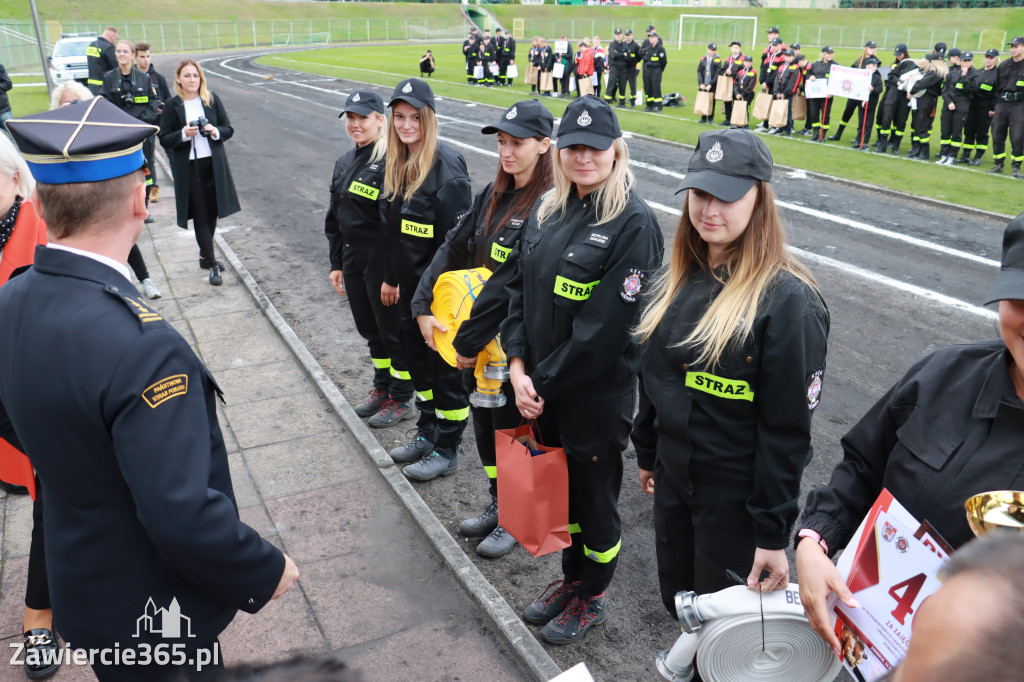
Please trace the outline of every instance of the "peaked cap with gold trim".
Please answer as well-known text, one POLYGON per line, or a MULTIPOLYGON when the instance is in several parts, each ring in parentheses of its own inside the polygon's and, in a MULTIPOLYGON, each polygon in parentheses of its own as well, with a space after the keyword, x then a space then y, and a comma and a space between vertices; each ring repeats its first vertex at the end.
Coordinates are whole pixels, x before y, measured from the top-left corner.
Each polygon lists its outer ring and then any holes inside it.
POLYGON ((125 113, 102 97, 97 97, 90 100, 55 110, 6 121, 7 126, 37 181, 47 184, 63 184, 100 181, 123 176, 140 169, 144 164, 143 141, 159 129, 155 126, 146 124, 125 113))

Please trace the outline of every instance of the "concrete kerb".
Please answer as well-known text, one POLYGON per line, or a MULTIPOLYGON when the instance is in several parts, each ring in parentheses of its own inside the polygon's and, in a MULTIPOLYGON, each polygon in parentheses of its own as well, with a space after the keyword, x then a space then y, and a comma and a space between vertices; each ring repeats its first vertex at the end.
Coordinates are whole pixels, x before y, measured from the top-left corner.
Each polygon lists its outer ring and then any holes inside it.
POLYGON ((215 241, 254 299, 333 409, 377 466, 379 471, 456 578, 484 611, 534 679, 545 682, 560 674, 561 670, 504 599, 476 567, 450 535, 355 412, 337 387, 277 310, 222 235, 215 235, 215 241))

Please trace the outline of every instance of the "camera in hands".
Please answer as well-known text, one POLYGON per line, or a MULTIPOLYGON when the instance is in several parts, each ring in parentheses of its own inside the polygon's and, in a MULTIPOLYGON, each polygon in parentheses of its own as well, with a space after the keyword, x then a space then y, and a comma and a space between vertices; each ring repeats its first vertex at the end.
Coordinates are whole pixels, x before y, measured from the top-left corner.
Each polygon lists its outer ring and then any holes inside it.
POLYGON ((199 128, 199 134, 204 137, 210 137, 210 131, 205 130, 205 126, 209 123, 208 119, 204 117, 201 117, 196 120, 189 123, 190 126, 194 126, 199 128))

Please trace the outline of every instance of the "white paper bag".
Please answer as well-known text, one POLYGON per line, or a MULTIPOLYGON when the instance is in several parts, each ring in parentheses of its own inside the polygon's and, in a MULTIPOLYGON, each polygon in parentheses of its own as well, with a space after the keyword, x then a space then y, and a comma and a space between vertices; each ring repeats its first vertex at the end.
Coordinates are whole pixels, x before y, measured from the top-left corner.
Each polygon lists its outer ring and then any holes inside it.
POLYGON ((484 78, 484 69, 482 65, 475 65, 473 72, 473 79, 480 80, 484 78))
POLYGON ((577 88, 575 76, 570 76, 569 85, 569 92, 575 92, 577 88))
POLYGON ((491 75, 495 75, 495 76, 499 74, 499 65, 495 62, 490 62, 488 66, 489 66, 489 70, 491 75))
POLYGON ((519 74, 518 69, 516 64, 509 64, 506 69, 506 78, 512 79, 517 78, 519 74))
POLYGON ((597 87, 599 83, 599 79, 598 75, 595 73, 590 76, 591 84, 595 87, 597 87))
POLYGON ((638 91, 635 101, 635 106, 643 106, 645 103, 644 91, 642 89, 638 91))
POLYGON ((559 61, 554 64, 552 70, 552 74, 553 78, 557 79, 561 79, 564 74, 564 69, 565 67, 563 63, 559 61))

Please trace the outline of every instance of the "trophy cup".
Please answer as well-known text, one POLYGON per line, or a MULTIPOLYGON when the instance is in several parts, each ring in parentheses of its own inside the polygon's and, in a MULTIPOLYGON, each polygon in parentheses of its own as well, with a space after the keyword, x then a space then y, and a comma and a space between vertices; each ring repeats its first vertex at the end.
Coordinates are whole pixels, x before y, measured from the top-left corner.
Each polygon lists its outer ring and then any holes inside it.
POLYGON ((1010 530, 1019 532, 1024 530, 1024 491, 1015 491, 1005 490, 981 493, 970 498, 965 502, 965 509, 968 523, 973 533, 978 537, 997 530, 1010 530))

